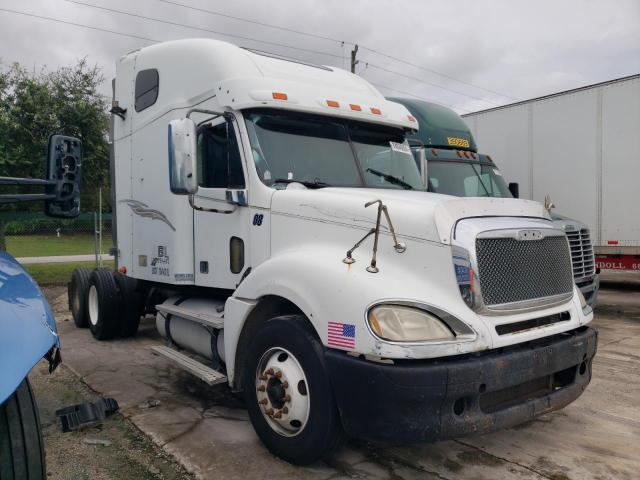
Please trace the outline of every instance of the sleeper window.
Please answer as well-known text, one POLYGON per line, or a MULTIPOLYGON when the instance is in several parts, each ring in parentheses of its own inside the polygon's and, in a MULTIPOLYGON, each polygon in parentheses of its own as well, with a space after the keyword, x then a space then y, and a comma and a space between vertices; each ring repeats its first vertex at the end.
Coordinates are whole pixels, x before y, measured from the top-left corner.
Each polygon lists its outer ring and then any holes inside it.
POLYGON ((199 130, 197 142, 198 152, 197 158, 198 166, 198 182, 200 187, 207 188, 244 188, 245 184, 240 153, 233 126, 225 122, 215 126, 204 126, 199 130))
POLYGON ((155 103, 158 97, 159 81, 158 70, 154 69, 148 69, 137 72, 135 84, 135 109, 137 113, 149 107, 155 103))

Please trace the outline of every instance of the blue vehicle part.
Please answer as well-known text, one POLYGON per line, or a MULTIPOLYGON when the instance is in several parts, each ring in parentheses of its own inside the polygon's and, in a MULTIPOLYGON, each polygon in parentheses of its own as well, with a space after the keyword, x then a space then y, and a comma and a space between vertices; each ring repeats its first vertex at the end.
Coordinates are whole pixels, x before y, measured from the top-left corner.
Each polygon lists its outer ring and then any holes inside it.
POLYGON ((52 310, 37 284, 15 259, 7 252, 0 252, 0 405, 4 402, 16 389, 38 361, 44 357, 49 358, 51 370, 60 362, 59 351, 60 344, 54 317, 52 310))

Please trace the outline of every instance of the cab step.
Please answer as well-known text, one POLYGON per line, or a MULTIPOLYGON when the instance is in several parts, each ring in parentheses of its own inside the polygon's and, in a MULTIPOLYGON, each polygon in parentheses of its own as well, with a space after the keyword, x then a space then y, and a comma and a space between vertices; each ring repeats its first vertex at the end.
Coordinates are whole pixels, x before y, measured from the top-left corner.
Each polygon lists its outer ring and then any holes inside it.
POLYGON ((188 356, 166 346, 154 346, 149 348, 151 348, 152 352, 163 357, 168 360, 197 377, 209 385, 213 385, 227 382, 227 376, 188 356))
POLYGON ((220 311, 208 312, 206 313, 187 309, 179 305, 167 304, 160 304, 156 305, 156 310, 162 313, 184 318, 216 329, 222 329, 224 325, 224 304, 220 303, 220 311))

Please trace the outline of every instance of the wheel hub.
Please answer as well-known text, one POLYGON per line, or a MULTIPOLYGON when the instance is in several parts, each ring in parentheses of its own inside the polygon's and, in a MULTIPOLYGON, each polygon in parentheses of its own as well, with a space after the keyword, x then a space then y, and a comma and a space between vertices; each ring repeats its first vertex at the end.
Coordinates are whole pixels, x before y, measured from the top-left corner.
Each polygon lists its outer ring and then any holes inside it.
POLYGON ((303 430, 308 420, 310 401, 306 376, 298 360, 287 350, 280 348, 273 348, 264 353, 258 365, 255 381, 258 403, 262 412, 270 427, 279 434, 285 436, 294 436, 303 430))

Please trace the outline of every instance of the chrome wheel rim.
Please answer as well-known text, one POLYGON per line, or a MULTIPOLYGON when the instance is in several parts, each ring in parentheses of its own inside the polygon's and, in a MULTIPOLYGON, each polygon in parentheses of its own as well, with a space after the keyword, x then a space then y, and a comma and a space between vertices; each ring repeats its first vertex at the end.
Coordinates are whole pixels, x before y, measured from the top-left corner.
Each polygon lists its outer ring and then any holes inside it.
POLYGON ((91 285, 89 291, 88 297, 88 301, 89 319, 92 325, 96 326, 98 322, 98 297, 97 290, 95 285, 91 285))
POLYGON ((309 418, 310 404, 310 396, 307 379, 303 369, 296 357, 285 349, 278 347, 270 349, 263 354, 257 366, 255 381, 257 401, 260 409, 269 426, 276 432, 282 436, 291 437, 298 435, 305 427, 309 418))

